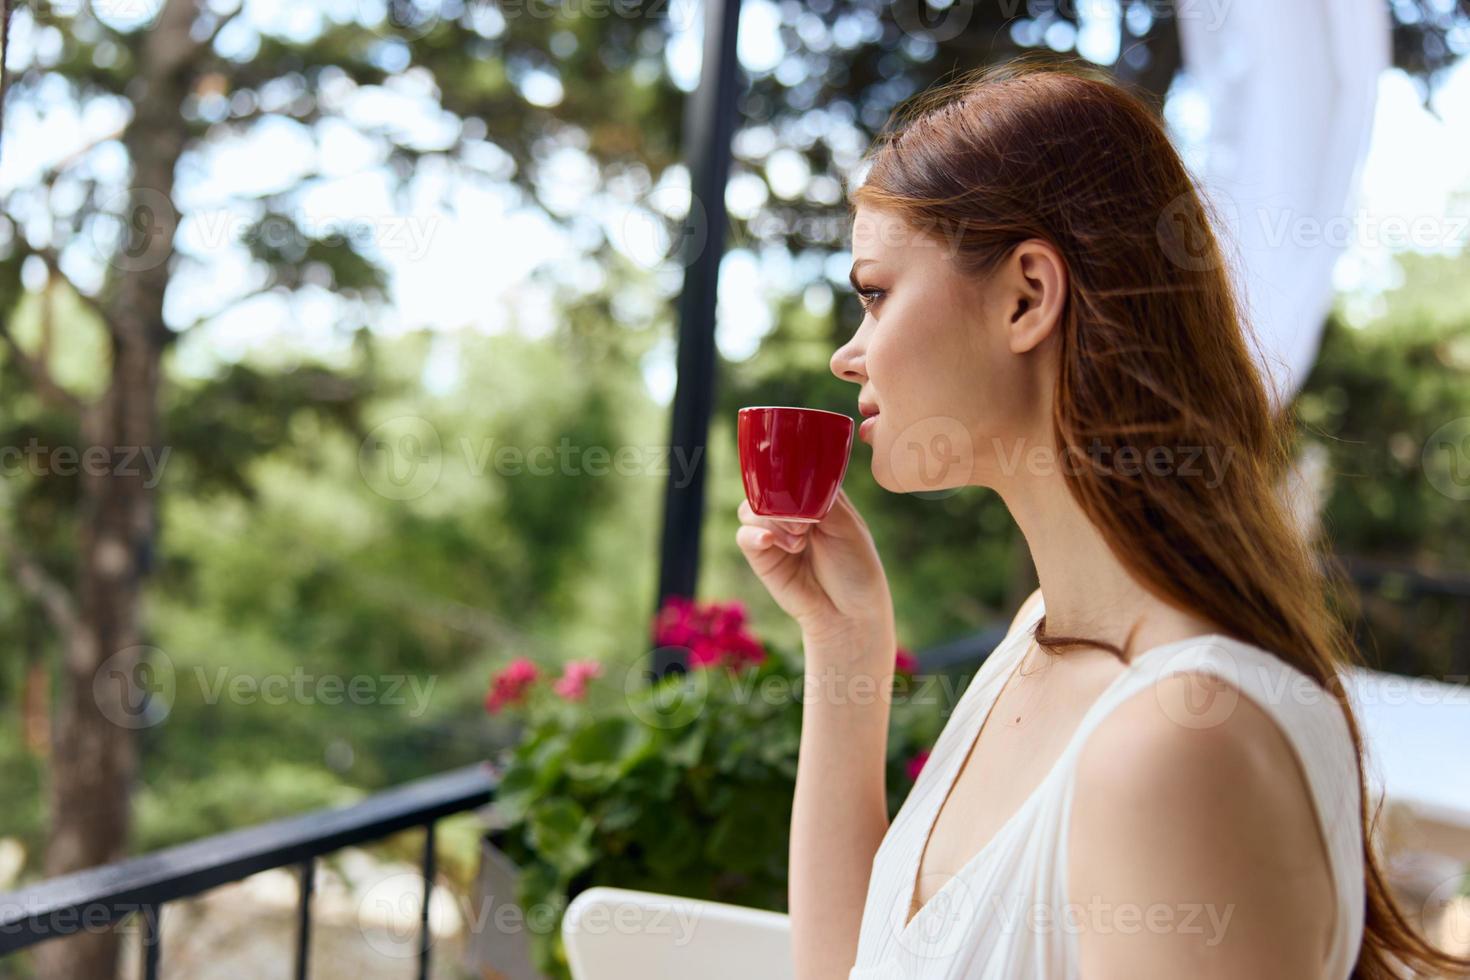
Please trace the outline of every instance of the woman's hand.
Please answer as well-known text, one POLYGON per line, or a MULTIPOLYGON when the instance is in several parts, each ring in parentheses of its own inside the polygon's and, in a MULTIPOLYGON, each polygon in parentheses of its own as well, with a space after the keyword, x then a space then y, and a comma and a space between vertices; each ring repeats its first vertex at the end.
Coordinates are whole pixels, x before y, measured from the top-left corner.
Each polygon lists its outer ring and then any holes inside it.
POLYGON ((748 562, 778 605, 796 620, 808 637, 831 636, 857 627, 876 626, 892 631, 892 602, 887 580, 870 532, 844 491, 840 491, 827 517, 819 523, 785 521, 756 515, 747 500, 741 503, 738 511, 741 523, 736 539, 748 562))

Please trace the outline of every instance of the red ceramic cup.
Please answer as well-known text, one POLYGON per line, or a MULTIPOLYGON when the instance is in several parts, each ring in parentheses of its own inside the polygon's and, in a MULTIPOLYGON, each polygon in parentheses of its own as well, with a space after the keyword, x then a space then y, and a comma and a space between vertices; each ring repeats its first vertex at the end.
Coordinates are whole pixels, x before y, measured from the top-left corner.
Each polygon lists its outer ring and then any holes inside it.
POLYGON ((849 416, 831 411, 798 407, 756 406, 738 410, 738 434, 739 456, 746 497, 756 514, 783 520, 816 523, 825 518, 837 496, 848 466, 854 433, 854 422, 849 416))

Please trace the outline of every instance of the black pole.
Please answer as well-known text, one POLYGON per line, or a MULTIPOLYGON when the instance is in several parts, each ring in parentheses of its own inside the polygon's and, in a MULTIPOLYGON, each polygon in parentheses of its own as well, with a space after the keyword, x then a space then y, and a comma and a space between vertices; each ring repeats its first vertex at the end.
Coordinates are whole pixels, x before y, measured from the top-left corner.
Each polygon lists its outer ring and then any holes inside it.
MULTIPOLYGON (((693 597, 696 592, 704 502, 705 456, 714 396, 717 358, 714 335, 718 275, 727 225, 725 190, 729 174, 738 82, 736 46, 740 0, 705 0, 704 52, 699 86, 684 108, 684 153, 689 165, 692 197, 678 246, 685 276, 678 306, 677 382, 673 403, 670 442, 671 461, 665 499, 658 608, 671 596, 693 597)), ((652 668, 656 676, 685 667, 683 651, 669 648, 654 651, 652 668)))
POLYGON ((161 904, 148 903, 140 910, 142 931, 140 936, 143 954, 143 980, 157 980, 159 973, 159 967, 161 948, 161 912, 162 908, 161 904))
POLYGON ((430 903, 436 870, 435 831, 435 823, 431 821, 424 826, 425 833, 422 860, 424 886, 420 916, 420 943, 418 976, 419 980, 428 980, 430 967, 430 951, 432 943, 432 936, 430 930, 430 903))
POLYGON ((295 980, 306 980, 309 972, 311 915, 311 907, 314 889, 314 858, 309 857, 298 864, 299 884, 299 896, 295 969, 295 980))

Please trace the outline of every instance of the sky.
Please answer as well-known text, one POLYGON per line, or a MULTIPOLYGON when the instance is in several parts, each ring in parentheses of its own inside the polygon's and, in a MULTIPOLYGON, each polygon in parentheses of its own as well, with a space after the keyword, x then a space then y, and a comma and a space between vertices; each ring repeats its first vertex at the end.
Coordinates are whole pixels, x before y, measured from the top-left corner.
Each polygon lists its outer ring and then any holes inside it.
MULTIPOLYGON (((302 198, 296 218, 309 229, 331 230, 351 221, 391 271, 392 306, 374 317, 374 328, 390 334, 415 330, 549 333, 557 312, 548 288, 530 283, 532 271, 549 267, 564 287, 595 291, 603 274, 594 264, 567 261, 581 249, 502 179, 509 163, 486 143, 477 179, 466 179, 431 161, 420 169, 406 200, 395 199, 375 145, 346 124, 328 125, 314 137, 295 123, 284 121, 257 129, 251 138, 212 146, 201 167, 180 174, 176 194, 184 210, 197 216, 180 228, 180 248, 209 259, 208 273, 181 277, 171 286, 166 314, 174 326, 205 319, 179 351, 182 368, 206 371, 215 362, 287 349, 328 351, 341 345, 338 302, 324 289, 290 302, 269 296, 231 305, 219 297, 248 293, 259 282, 235 241, 250 219, 229 197, 292 186, 314 162, 322 176, 302 198)), ((1395 70, 1381 76, 1372 138, 1355 212, 1353 242, 1337 264, 1333 279, 1349 311, 1371 316, 1374 294, 1396 283, 1393 255, 1403 249, 1458 250, 1470 239, 1470 73, 1463 62, 1447 75, 1427 112, 1411 79, 1395 70), (1378 230, 1388 216, 1430 216, 1432 231, 1415 242, 1389 240, 1378 230)), ((620 299, 629 320, 656 315, 679 286, 679 269, 664 261, 664 230, 636 200, 673 215, 688 204, 688 175, 674 167, 655 188, 604 188, 586 156, 569 146, 551 164, 557 206, 567 212, 592 214, 620 249, 651 272, 648 290, 620 299)), ((15 104, 7 117, 0 187, 9 189, 94 144, 85 164, 98 175, 123 177, 126 158, 108 138, 126 120, 120 106, 96 105, 83 117, 59 95, 40 106, 15 104)), ((723 259, 717 323, 717 345, 733 361, 750 356, 772 324, 773 301, 817 273, 781 255, 735 247, 723 259)), ((432 85, 426 74, 408 71, 371 94, 326 91, 354 123, 390 125, 404 138, 428 149, 449 142, 457 124, 445 114, 424 110, 432 85)), ((782 71, 778 8, 765 0, 745 0, 738 55, 750 73, 782 71)), ((678 87, 688 92, 697 84, 700 56, 699 8, 695 0, 672 0, 669 10, 676 34, 662 55, 678 87)), ((248 14, 257 27, 281 33, 313 33, 323 16, 343 16, 341 0, 306 5, 282 0, 252 0, 248 14)), ((1187 160, 1208 136, 1208 110, 1185 81, 1173 93, 1165 115, 1187 160)), ((1117 24, 1094 14, 1077 34, 1044 38, 1104 64, 1117 58, 1117 24)), ((776 153, 766 169, 768 185, 782 196, 800 196, 813 180, 798 152, 776 153)), ((674 346, 669 335, 644 363, 645 382, 660 403, 672 397, 674 346)), ((731 182, 726 203, 737 214, 756 215, 767 196, 766 182, 748 177, 731 182)), ((97 282, 106 242, 78 251, 66 271, 85 287, 97 282)), ((822 270, 830 284, 807 289, 807 302, 821 308, 845 279, 849 257, 839 255, 822 270)), ((430 361, 427 385, 443 388, 454 383, 455 353, 448 343, 430 361)), ((549 106, 560 98, 560 83, 549 76, 520 81, 526 96, 549 106)), ((13 50, 56 43, 18 23, 13 50)), ((827 179, 817 191, 835 201, 843 189, 827 179)), ((39 230, 45 222, 33 213, 26 227, 39 230)), ((864 148, 856 143, 844 149, 854 160, 864 148)), ((1107 12, 1106 2, 1080 8, 1107 12)), ((248 31, 232 42, 248 46, 248 31)))

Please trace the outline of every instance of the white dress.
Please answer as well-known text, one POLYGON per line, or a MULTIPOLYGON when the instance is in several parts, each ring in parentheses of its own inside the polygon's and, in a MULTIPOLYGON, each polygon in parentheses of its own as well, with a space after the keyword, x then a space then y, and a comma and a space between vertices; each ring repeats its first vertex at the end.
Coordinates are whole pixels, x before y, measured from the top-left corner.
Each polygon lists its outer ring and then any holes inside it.
MULTIPOLYGON (((1326 977, 1347 978, 1351 974, 1363 936, 1365 895, 1356 759, 1346 721, 1334 699, 1306 676, 1267 651, 1225 636, 1196 637, 1150 649, 1133 660, 1091 706, 1053 768, 995 836, 906 923, 922 851, 938 812, 994 700, 1030 645, 1031 631, 1045 610, 1039 599, 1033 611, 1017 625, 984 663, 954 709, 919 776, 875 855, 851 980, 971 978, 1078 978, 1078 925, 1086 926, 1088 911, 1068 907, 1066 843, 1075 763, 1086 737, 1111 710, 1164 675, 1184 671, 1203 671, 1222 678, 1274 717, 1303 764, 1330 859, 1338 910, 1326 977)), ((1190 924, 1183 909, 1174 911, 1179 928, 1197 927, 1210 936, 1211 922, 1203 912, 1190 924)))

